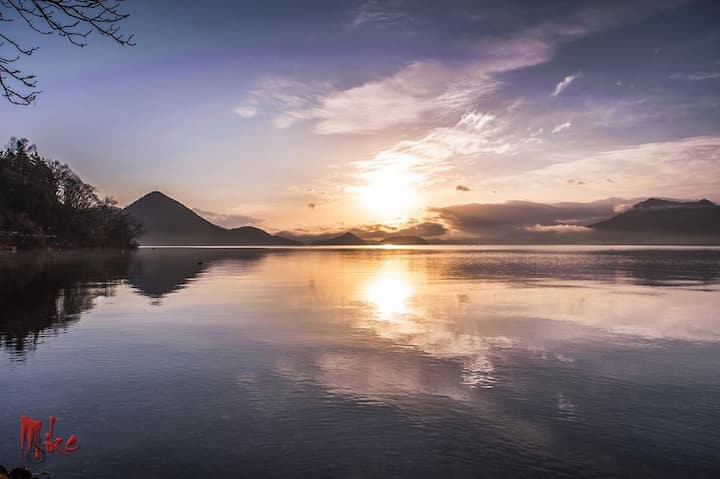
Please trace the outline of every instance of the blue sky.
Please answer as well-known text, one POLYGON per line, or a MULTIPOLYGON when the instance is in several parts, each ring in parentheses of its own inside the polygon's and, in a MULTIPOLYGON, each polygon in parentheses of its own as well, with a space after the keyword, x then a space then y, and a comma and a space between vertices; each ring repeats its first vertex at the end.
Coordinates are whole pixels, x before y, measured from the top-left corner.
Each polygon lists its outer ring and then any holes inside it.
POLYGON ((207 217, 232 227, 249 222, 274 230, 331 230, 357 225, 392 224, 399 228, 436 220, 442 208, 474 203, 493 204, 516 200, 550 203, 598 201, 616 197, 615 208, 631 199, 652 196, 720 199, 720 35, 718 2, 679 0, 643 1, 324 1, 306 2, 156 1, 126 0, 122 9, 131 14, 122 29, 135 35, 136 47, 121 47, 95 35, 83 50, 60 39, 40 36, 14 26, 2 26, 26 44, 41 46, 32 57, 21 59, 23 68, 38 75, 41 96, 28 108, 0 103, 0 134, 29 137, 45 155, 66 162, 102 192, 126 203, 156 188, 202 210, 207 217))

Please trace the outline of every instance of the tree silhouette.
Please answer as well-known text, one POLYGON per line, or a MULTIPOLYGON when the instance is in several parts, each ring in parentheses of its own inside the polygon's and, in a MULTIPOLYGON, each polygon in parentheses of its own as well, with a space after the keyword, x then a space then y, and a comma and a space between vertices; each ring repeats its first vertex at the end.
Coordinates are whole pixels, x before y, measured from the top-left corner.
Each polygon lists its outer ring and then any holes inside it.
POLYGON ((24 72, 17 64, 21 57, 32 55, 39 47, 24 45, 21 41, 3 33, 1 27, 4 22, 19 22, 35 32, 45 35, 57 35, 65 38, 73 45, 84 47, 87 39, 93 31, 109 38, 122 45, 133 45, 132 35, 126 36, 121 33, 117 24, 127 18, 128 14, 120 12, 120 6, 124 0, 0 0, 0 85, 4 97, 12 103, 20 105, 27 105, 34 101, 39 92, 36 88, 37 82, 35 75, 24 72))
POLYGON ((126 248, 135 246, 135 240, 141 233, 141 227, 133 217, 117 206, 113 198, 99 198, 93 186, 85 183, 68 165, 41 157, 35 147, 26 139, 12 139, 7 147, 0 151, 0 242, 20 247, 45 246, 51 244, 61 247, 109 247, 126 248))

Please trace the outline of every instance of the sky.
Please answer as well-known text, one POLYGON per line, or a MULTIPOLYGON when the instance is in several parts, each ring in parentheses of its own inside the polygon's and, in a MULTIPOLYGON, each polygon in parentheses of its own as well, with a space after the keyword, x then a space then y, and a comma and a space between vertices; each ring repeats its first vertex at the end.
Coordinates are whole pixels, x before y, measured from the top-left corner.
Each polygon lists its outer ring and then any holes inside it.
MULTIPOLYGON (((123 205, 157 189, 192 207, 209 220, 230 227, 250 224, 298 236, 351 229, 372 237, 389 231, 438 237, 472 235, 499 217, 519 228, 582 225, 611 215, 646 197, 720 200, 720 4, 711 0, 561 1, 403 0, 253 1, 126 0, 121 8, 130 15, 121 30, 134 34, 135 46, 124 47, 92 35, 86 48, 76 48, 61 38, 38 35, 14 23, 1 27, 23 43, 41 47, 30 57, 20 59, 22 68, 37 75, 41 94, 33 105, 22 107, 0 102, 0 137, 28 137, 46 157, 66 162, 84 179, 123 205), (540 213, 547 204, 556 205, 552 213, 540 213)), ((581 226, 553 232, 583 232, 581 226)))

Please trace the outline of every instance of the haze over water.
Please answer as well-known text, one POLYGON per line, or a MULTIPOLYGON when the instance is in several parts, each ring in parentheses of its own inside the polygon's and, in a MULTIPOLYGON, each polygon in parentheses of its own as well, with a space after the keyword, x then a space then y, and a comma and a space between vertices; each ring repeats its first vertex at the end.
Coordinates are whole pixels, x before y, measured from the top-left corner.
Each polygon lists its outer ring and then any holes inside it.
POLYGON ((69 458, 51 454, 41 467, 58 477, 209 477, 235 471, 236 477, 714 477, 720 470, 720 248, 534 247, 436 247, 405 249, 366 248, 226 249, 221 248, 143 249, 134 253, 68 253, 0 256, 0 432, 0 463, 19 463, 19 415, 46 420, 57 415, 56 434, 76 434, 81 449, 69 458))

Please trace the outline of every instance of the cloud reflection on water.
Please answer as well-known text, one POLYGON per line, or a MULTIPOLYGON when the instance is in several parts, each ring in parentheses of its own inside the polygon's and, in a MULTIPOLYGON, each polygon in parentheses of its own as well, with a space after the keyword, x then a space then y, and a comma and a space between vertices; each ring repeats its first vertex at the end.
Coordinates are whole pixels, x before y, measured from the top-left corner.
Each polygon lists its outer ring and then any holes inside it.
MULTIPOLYGON (((707 462, 716 458, 717 428, 712 426, 720 384, 717 378, 720 326, 717 322, 720 251, 564 251, 544 247, 531 251, 362 249, 358 250, 198 251, 142 251, 120 262, 102 262, 93 254, 23 268, 21 256, 0 276, 6 289, 4 312, 15 315, 14 322, 0 316, 0 336, 43 335, 29 360, 16 368, 1 369, 13 409, 28 401, 26 391, 43 390, 70 405, 77 417, 121 417, 125 435, 110 440, 104 460, 113 461, 112 448, 124 443, 159 410, 164 418, 158 441, 192 432, 198 438, 218 434, 223 444, 238 444, 236 459, 267 450, 297 451, 294 461, 309 465, 350 457, 340 437, 354 448, 377 446, 377 454, 408 455, 419 464, 433 461, 437 444, 487 465, 488 457, 504 469, 510 457, 516 465, 577 462, 583 471, 599 457, 612 457, 613 465, 600 464, 597 470, 612 475, 629 460, 617 450, 631 448, 644 466, 651 457, 682 457, 688 449, 707 462), (110 300, 86 301, 60 336, 47 336, 58 316, 39 317, 25 331, 17 313, 33 302, 33 294, 14 294, 26 284, 52 286, 35 296, 54 306, 59 299, 57 284, 81 292, 108 279, 110 300), (163 300, 154 307, 147 298, 163 300)), ((190 446, 172 445, 192 464, 198 463, 190 446)), ((104 432, 88 427, 81 437, 98 438, 104 432)), ((156 443, 145 437, 137 446, 145 451, 156 443)), ((0 424, 15 424, 16 417, 0 417, 0 424)))

